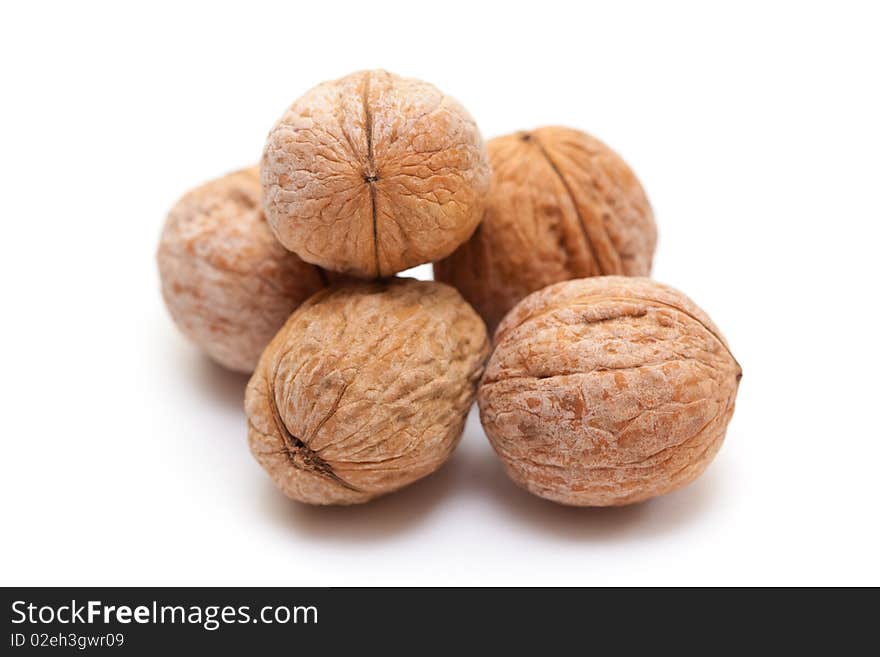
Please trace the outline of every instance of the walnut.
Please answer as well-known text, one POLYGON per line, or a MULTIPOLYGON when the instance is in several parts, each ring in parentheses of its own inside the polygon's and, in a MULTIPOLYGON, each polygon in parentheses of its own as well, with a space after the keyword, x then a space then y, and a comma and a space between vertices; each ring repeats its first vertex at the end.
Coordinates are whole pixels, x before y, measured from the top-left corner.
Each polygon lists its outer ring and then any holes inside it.
POLYGON ((367 278, 388 276, 408 268, 445 257, 470 236, 480 220, 489 183, 489 168, 484 144, 474 121, 462 106, 429 84, 382 71, 362 71, 316 86, 295 102, 269 133, 261 164, 266 216, 280 242, 304 259, 326 268, 367 278))
POLYGON ((300 303, 327 284, 328 273, 301 260, 278 243, 266 223, 260 206, 261 192, 258 169, 254 167, 226 175, 190 191, 170 211, 160 241, 157 257, 164 299, 172 317, 183 333, 221 365, 242 372, 252 372, 264 347, 300 303))
POLYGON ((640 183, 622 159, 605 145, 584 132, 562 127, 546 127, 492 139, 487 146, 493 174, 485 215, 474 235, 448 258, 434 265, 435 279, 454 285, 482 316, 492 331, 503 316, 523 297, 550 284, 574 278, 614 274, 641 276, 649 275, 657 236, 652 211, 640 183))
POLYGON ((283 492, 293 499, 314 504, 357 504, 402 487, 433 472, 443 464, 459 441, 489 346, 482 320, 453 288, 430 281, 393 279, 384 282, 361 283, 319 292, 296 310, 266 349, 248 385, 245 400, 251 452, 283 492))
POLYGON ((534 494, 560 503, 583 506, 621 505, 641 501, 683 487, 701 474, 719 450, 732 414, 741 371, 719 331, 706 314, 679 291, 644 278, 600 277, 558 283, 531 295, 517 305, 498 327, 495 346, 478 393, 482 424, 511 479, 534 494))

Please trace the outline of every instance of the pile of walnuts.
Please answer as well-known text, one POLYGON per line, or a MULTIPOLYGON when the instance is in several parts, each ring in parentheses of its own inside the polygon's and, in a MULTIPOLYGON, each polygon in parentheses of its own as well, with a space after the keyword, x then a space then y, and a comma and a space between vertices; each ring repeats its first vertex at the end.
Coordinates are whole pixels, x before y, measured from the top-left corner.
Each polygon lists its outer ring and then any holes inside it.
POLYGON ((549 127, 498 137, 485 145, 475 122, 461 105, 428 83, 379 71, 364 71, 318 85, 296 101, 269 132, 259 167, 241 170, 192 190, 170 211, 157 252, 164 299, 175 322, 188 337, 223 367, 252 374, 245 396, 250 450, 280 489, 293 499, 313 504, 355 504, 394 491, 435 471, 447 460, 460 439, 467 414, 476 396, 485 432, 511 478, 533 494, 567 505, 600 506, 634 503, 680 488, 700 475, 720 448, 733 409, 741 371, 720 331, 699 307, 678 291, 648 279, 657 236, 652 210, 638 179, 618 155, 596 139, 572 128, 549 127), (394 277, 399 271, 433 262, 436 282, 394 277))

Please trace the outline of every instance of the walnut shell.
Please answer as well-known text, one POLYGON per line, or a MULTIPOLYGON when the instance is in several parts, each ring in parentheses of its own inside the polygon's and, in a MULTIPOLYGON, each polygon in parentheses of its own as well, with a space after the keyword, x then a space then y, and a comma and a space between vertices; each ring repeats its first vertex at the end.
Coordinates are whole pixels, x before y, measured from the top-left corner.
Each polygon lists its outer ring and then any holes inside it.
POLYGON ((301 302, 326 285, 329 275, 286 250, 272 235, 261 210, 261 189, 257 166, 216 179, 189 192, 170 211, 161 238, 157 255, 163 297, 173 319, 182 332, 213 359, 227 368, 248 373, 252 372, 264 348, 293 311, 301 302))
POLYGON ((489 182, 489 168, 484 143, 473 119, 461 105, 428 83, 380 71, 362 71, 314 87, 292 105, 268 135, 261 166, 265 208, 270 225, 280 241, 306 261, 365 278, 382 277, 447 256, 472 234, 482 215, 489 182))
POLYGON ((483 321, 453 288, 430 281, 395 279, 386 282, 364 283, 320 292, 303 304, 290 318, 265 351, 247 387, 245 404, 251 452, 283 492, 295 500, 315 504, 351 504, 364 502, 407 485, 441 467, 458 443, 489 348, 483 321))
POLYGON ((620 505, 641 501, 683 487, 702 473, 720 448, 734 406, 741 370, 716 326, 700 308, 678 291, 645 278, 600 277, 557 283, 523 299, 499 325, 495 344, 478 395, 482 423, 490 441, 514 481, 536 495, 565 504, 584 506, 620 505))
POLYGON ((472 237, 448 258, 434 265, 435 279, 454 285, 483 317, 492 332, 502 318, 521 298, 550 284, 569 279, 603 275, 648 276, 658 235, 652 211, 641 185, 624 161, 604 144, 584 132, 562 127, 545 127, 529 132, 522 132, 489 140, 488 151, 493 173, 484 219, 472 237))

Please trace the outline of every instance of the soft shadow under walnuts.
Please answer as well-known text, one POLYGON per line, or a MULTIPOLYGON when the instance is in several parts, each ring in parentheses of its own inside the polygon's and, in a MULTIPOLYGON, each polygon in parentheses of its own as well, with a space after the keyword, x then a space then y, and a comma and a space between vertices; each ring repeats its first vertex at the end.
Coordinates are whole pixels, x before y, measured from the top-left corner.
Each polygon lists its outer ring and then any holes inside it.
POLYGON ((723 483, 724 473, 722 468, 714 467, 699 480, 685 488, 662 497, 635 504, 615 507, 578 507, 561 505, 532 495, 516 486, 506 475, 496 456, 487 450, 482 459, 476 459, 473 465, 475 472, 468 478, 480 483, 481 493, 489 498, 500 514, 537 533, 571 541, 592 542, 638 540, 677 529, 696 520, 705 509, 711 506, 723 483))
POLYGON ((224 406, 238 410, 243 414, 243 406, 244 392, 250 375, 237 372, 224 368, 203 354, 195 354, 187 368, 190 370, 194 388, 203 392, 214 401, 224 406))
POLYGON ((414 529, 442 510, 444 505, 476 504, 488 500, 494 514, 515 523, 528 532, 565 541, 589 543, 641 540, 676 529, 696 520, 720 493, 726 479, 724 468, 717 463, 700 479, 685 489, 643 503, 621 507, 591 508, 567 507, 532 496, 512 483, 482 434, 477 415, 474 411, 468 421, 463 441, 449 462, 434 474, 393 494, 359 505, 344 507, 314 507, 291 501, 267 483, 262 505, 268 517, 290 531, 319 540, 346 542, 357 541, 380 541, 414 529))
POLYGON ((319 539, 338 540, 346 542, 382 540, 414 528, 429 517, 443 501, 452 499, 454 491, 462 487, 461 475, 464 458, 458 453, 438 471, 392 494, 375 499, 365 504, 346 506, 313 506, 290 500, 267 481, 264 490, 266 515, 292 531, 319 539))

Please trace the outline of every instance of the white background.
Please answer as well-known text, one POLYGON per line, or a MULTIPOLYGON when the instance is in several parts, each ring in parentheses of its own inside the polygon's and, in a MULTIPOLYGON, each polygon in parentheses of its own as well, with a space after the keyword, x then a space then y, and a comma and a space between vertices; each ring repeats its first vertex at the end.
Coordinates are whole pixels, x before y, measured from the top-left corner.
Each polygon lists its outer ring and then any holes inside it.
POLYGON ((0 9, 3 340, 0 583, 5 584, 193 585, 536 584, 880 584, 878 517, 880 465, 877 260, 880 213, 880 22, 870 3, 649 3, 371 2, 150 4, 20 3, 0 9), (463 102, 488 137, 544 124, 566 124, 592 132, 620 152, 640 176, 654 207, 661 235, 653 275, 680 288, 705 308, 725 333, 745 373, 725 446, 705 475, 688 489, 630 509, 569 509, 533 498, 508 482, 472 414, 459 450, 439 473, 397 494, 356 508, 305 508, 280 495, 247 452, 242 406, 244 379, 209 363, 177 333, 162 305, 153 253, 166 211, 189 186, 256 161, 268 130, 289 103, 318 81, 374 66, 426 79, 463 102))

